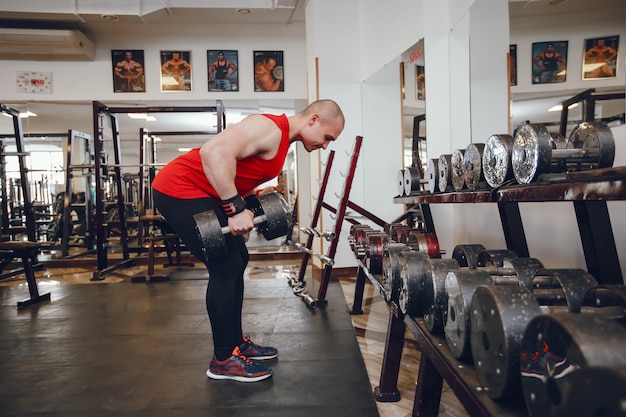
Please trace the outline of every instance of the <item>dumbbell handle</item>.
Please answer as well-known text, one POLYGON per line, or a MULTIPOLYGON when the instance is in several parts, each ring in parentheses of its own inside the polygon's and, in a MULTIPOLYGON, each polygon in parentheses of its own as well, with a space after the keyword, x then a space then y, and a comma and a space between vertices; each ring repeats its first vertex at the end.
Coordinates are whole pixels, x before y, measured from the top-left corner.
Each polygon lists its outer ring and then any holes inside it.
MULTIPOLYGON (((268 217, 264 214, 253 218, 253 222, 255 226, 266 221, 268 217)), ((231 230, 229 226, 225 226, 221 228, 221 230, 222 234, 226 234, 231 233, 231 230)))

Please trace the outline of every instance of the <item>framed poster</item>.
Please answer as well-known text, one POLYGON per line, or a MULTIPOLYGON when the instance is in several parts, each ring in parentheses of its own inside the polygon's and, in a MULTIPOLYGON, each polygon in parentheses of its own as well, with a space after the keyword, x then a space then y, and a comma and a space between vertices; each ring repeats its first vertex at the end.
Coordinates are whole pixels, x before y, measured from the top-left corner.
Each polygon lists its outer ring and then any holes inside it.
POLYGON ((561 83, 566 81, 566 66, 568 45, 568 41, 551 41, 549 42, 543 42, 533 43, 532 50, 533 55, 532 62, 532 84, 557 83, 561 83))
POLYGON ((589 80, 609 78, 615 78, 617 75, 617 60, 619 40, 619 35, 587 39, 584 42, 584 48, 582 78, 584 80, 589 80))
POLYGON ((284 76, 283 55, 283 51, 253 51, 254 67, 254 84, 256 92, 269 91, 284 91, 284 76))
POLYGON ((161 73, 161 92, 172 91, 192 91, 191 62, 191 51, 160 51, 161 73))
POLYGON ((112 50, 112 64, 113 74, 114 92, 146 92, 144 68, 144 50, 112 50))
POLYGON ((517 86, 517 45, 509 45, 508 63, 509 85, 512 86, 517 86))
POLYGON ((208 85, 208 91, 239 91, 238 86, 238 51, 234 50, 207 50, 208 85))
POLYGON ((416 65, 416 100, 425 100, 425 93, 426 95, 425 86, 425 67, 421 65, 416 65))

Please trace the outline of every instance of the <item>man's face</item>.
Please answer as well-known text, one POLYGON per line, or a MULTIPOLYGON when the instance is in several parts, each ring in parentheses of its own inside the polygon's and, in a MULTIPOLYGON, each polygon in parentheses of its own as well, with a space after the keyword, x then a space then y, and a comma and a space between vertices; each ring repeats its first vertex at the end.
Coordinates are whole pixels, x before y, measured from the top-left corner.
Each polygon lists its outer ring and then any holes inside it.
POLYGON ((308 124, 302 133, 302 144, 308 152, 318 149, 326 149, 331 142, 337 139, 343 130, 343 124, 339 118, 322 123, 319 114, 315 114, 310 117, 308 124))
POLYGON ((132 59, 132 54, 130 53, 126 53, 125 56, 126 61, 131 61, 132 59))
POLYGON ((224 61, 224 55, 222 54, 218 54, 218 60, 220 61, 224 61))
POLYGON ((552 45, 547 45, 546 50, 546 51, 551 53, 554 52, 554 46, 552 45))

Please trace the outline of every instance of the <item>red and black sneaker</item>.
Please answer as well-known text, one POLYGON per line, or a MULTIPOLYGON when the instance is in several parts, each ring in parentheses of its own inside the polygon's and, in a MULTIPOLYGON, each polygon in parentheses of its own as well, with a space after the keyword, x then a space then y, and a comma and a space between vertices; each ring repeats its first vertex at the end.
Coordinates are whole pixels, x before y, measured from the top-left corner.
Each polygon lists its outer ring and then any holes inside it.
POLYGON ((266 360, 275 358, 278 356, 278 352, 276 348, 268 346, 261 346, 256 344, 249 339, 249 337, 243 337, 243 342, 240 346, 240 349, 243 355, 250 359, 257 360, 266 360))
POLYGON ((242 354, 239 347, 235 347, 231 357, 223 361, 218 361, 214 355, 206 374, 209 378, 216 379, 227 379, 242 382, 254 382, 263 380, 272 376, 272 369, 252 361, 242 354))

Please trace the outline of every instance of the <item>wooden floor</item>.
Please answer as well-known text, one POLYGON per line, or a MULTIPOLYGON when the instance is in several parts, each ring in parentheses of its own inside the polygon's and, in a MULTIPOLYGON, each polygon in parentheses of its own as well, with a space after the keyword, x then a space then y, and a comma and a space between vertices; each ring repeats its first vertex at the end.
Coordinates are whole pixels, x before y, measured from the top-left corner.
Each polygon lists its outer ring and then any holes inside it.
MULTIPOLYGON (((365 290, 363 305, 364 314, 351 316, 357 339, 366 367, 372 389, 379 385, 381 362, 384 353, 386 332, 389 316, 387 304, 368 281, 365 290)), ((407 331, 398 384, 402 399, 398 402, 376 403, 381 417, 403 417, 411 415, 420 355, 412 335, 407 331)), ((41 293, 54 292, 54 286, 64 283, 83 284, 114 283, 128 281, 131 277, 145 273, 146 265, 140 265, 117 270, 98 281, 91 281, 94 268, 74 268, 66 266, 62 268, 50 268, 36 272, 41 293)), ((468 415, 445 383, 439 416, 459 417, 468 415)), ((293 267, 298 268, 300 262, 266 259, 256 260, 254 255, 247 272, 249 278, 260 272, 276 269, 267 268, 268 265, 285 264, 291 263, 293 267)), ((355 283, 354 277, 341 277, 339 279, 347 308, 351 308, 353 302, 355 283)), ((0 285, 11 285, 24 286, 25 295, 29 295, 23 275, 3 280, 0 285)), ((302 309, 309 308, 302 302, 302 309)), ((165 269, 165 273, 172 272, 165 269)))

